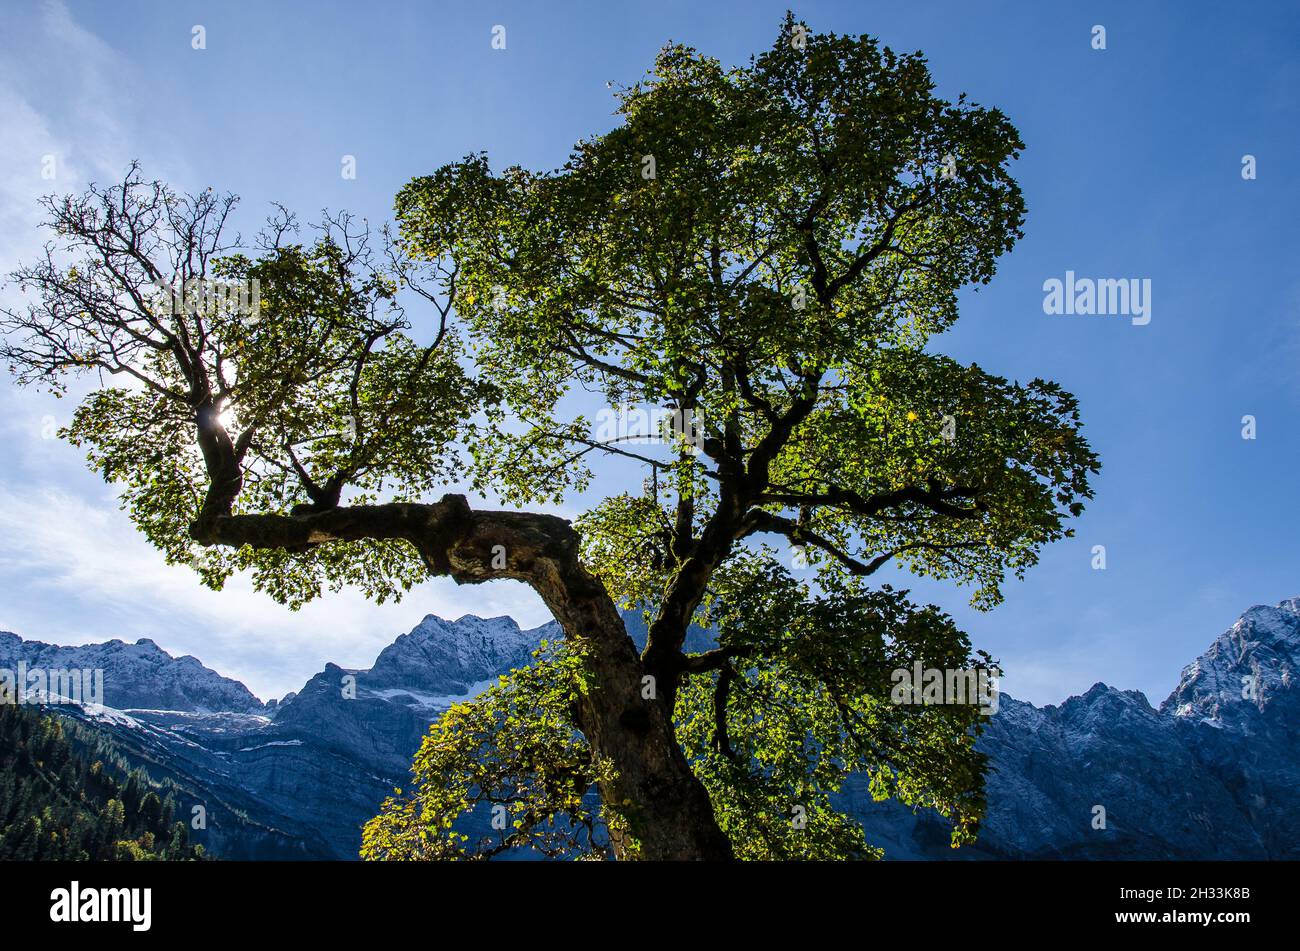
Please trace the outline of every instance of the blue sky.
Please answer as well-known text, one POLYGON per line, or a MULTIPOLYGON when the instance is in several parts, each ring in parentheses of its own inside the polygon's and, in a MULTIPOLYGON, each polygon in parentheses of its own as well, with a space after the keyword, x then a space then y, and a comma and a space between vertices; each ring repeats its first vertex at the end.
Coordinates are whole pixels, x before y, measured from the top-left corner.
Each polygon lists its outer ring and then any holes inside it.
MULTIPOLYGON (((1025 239, 1002 262, 992 285, 965 296, 962 320, 935 347, 1009 378, 1053 378, 1080 397, 1087 433, 1104 462, 1092 506, 1076 524, 1078 537, 1055 546, 994 612, 973 613, 960 589, 905 580, 917 594, 954 612, 980 646, 1002 659, 1009 693, 1038 703, 1057 702, 1099 680, 1163 699, 1182 669, 1247 607, 1300 595, 1292 489, 1300 459, 1300 232, 1300 6, 1279 0, 1236 9, 1208 3, 917 2, 906 4, 808 2, 795 8, 814 30, 874 34, 898 50, 925 50, 943 95, 961 93, 1007 112, 1029 146, 1016 169, 1030 207, 1025 239), (1153 319, 1144 327, 1121 318, 1048 316, 1043 310, 1043 282, 1071 270, 1081 277, 1151 279, 1153 319), (1092 570, 1092 546, 1106 546, 1107 570, 1092 570), (1241 439, 1243 415, 1257 418, 1258 438, 1241 439), (1258 178, 1242 180, 1244 154, 1256 156, 1258 178), (1096 24, 1106 27, 1106 50, 1090 45, 1096 24)), ((9 5, 0 39, 0 270, 37 247, 35 196, 117 178, 130 158, 179 186, 241 193, 250 225, 276 200, 308 214, 328 205, 384 220, 400 185, 468 152, 486 148, 495 163, 554 168, 577 138, 611 127, 610 81, 635 81, 669 38, 734 63, 772 43, 786 3, 377 3, 38 3, 9 5), (56 155, 57 180, 41 180, 43 156, 56 155), (342 156, 356 156, 356 180, 340 177, 342 156), (491 28, 506 27, 506 50, 491 49, 491 28), (191 48, 193 26, 206 28, 206 50, 191 48)), ((263 698, 295 689, 327 660, 359 667, 424 614, 510 613, 526 624, 546 619, 539 601, 518 584, 465 588, 434 580, 399 605, 376 608, 347 592, 292 614, 235 581, 224 595, 201 590, 187 569, 164 567, 69 446, 41 437, 48 417, 63 422, 70 407, 0 383, 0 628, 59 643, 146 636, 243 680, 263 698)))

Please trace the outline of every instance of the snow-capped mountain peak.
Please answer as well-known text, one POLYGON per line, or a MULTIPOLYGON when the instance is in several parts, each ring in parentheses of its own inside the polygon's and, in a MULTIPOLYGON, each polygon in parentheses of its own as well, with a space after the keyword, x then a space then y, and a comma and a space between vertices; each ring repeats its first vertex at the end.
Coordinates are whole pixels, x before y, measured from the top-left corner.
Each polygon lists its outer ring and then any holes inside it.
POLYGON ((554 622, 532 630, 524 630, 510 617, 483 618, 467 614, 453 622, 431 615, 427 615, 421 622, 382 651, 364 678, 365 685, 373 689, 411 689, 436 694, 458 694, 467 692, 471 685, 494 677, 505 671, 528 664, 541 638, 560 636, 560 629, 554 622))
POLYGON ((1160 706, 1161 712, 1250 733, 1250 722, 1280 693, 1293 685, 1300 668, 1300 599, 1287 599, 1274 606, 1258 605, 1249 609, 1198 658, 1183 669, 1178 686, 1160 706))
POLYGON ((147 637, 130 644, 118 639, 76 646, 57 645, 25 640, 11 632, 0 632, 0 667, 13 670, 21 663, 29 670, 103 670, 104 705, 118 709, 162 709, 196 712, 220 711, 259 712, 263 705, 241 682, 219 675, 192 656, 173 657, 147 637))

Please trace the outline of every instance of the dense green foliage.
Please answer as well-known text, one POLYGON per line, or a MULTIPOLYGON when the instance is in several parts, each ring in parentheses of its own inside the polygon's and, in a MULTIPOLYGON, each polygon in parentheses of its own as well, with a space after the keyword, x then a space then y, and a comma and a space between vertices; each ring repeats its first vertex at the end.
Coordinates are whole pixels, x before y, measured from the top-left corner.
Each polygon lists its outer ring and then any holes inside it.
POLYGON ((131 771, 111 754, 111 744, 50 714, 20 705, 4 704, 0 706, 0 860, 185 860, 203 858, 203 847, 190 845, 185 823, 173 820, 174 802, 140 771, 131 771))
MULTIPOLYGON (((677 607, 718 634, 718 650, 686 659, 672 706, 679 739, 738 857, 851 858, 878 854, 830 799, 850 770, 868 773, 873 794, 936 809, 952 819, 954 846, 971 840, 983 811, 982 758, 973 748, 982 715, 970 704, 901 706, 890 702, 890 671, 917 662, 940 670, 989 665, 945 614, 865 582, 885 561, 971 585, 977 608, 998 604, 1005 575, 1020 575, 1081 510, 1096 461, 1080 434, 1074 398, 1049 381, 1016 384, 932 353, 924 345, 956 319, 958 288, 991 279, 996 258, 1019 237, 1024 205, 1008 167, 1022 143, 1000 112, 938 99, 921 55, 898 56, 865 37, 795 36, 802 26, 789 19, 773 48, 737 70, 677 45, 664 48, 647 80, 620 92, 620 127, 579 144, 563 169, 493 173, 481 155, 412 182, 398 197, 398 219, 414 252, 457 261, 465 294, 458 307, 480 349, 480 367, 529 425, 523 435, 504 431, 479 456, 481 479, 520 504, 587 485, 590 421, 562 417, 559 396, 576 385, 599 392, 614 406, 642 401, 690 413, 703 424, 703 452, 681 440, 670 457, 653 460, 647 493, 611 496, 579 519, 585 556, 622 606, 645 608, 653 637, 677 607), (781 537, 794 551, 757 543, 763 534, 781 537)), ((438 725, 416 765, 420 795, 450 782, 457 790, 413 813, 396 799, 380 819, 389 846, 446 831, 465 790, 492 795, 446 765, 455 723, 438 725), (424 770, 435 748, 443 766, 424 770)), ((501 715, 511 690, 532 695, 524 680, 480 700, 481 716, 501 715)), ((460 757, 483 755, 472 732, 460 737, 460 757)), ((531 777, 547 754, 540 744, 525 765, 531 777)))
POLYGON ((554 858, 604 856, 608 842, 602 826, 618 819, 616 812, 603 811, 588 792, 608 764, 594 763, 591 752, 572 726, 571 709, 581 691, 591 689, 590 679, 570 647, 543 643, 533 666, 513 672, 472 702, 454 704, 432 727, 413 764, 414 788, 409 796, 400 790, 364 828, 362 858, 442 859, 488 857, 523 847, 554 858), (472 814, 495 833, 476 840, 456 822, 472 814))
POLYGON ((221 234, 234 198, 178 195, 131 172, 122 186, 47 204, 61 251, 83 259, 70 269, 55 254, 13 276, 38 296, 27 312, 4 312, 4 356, 21 380, 61 388, 66 375, 96 372, 132 381, 99 388, 81 403, 66 434, 121 491, 132 518, 171 561, 192 563, 214 587, 246 568, 259 589, 292 606, 348 583, 382 601, 434 572, 472 583, 505 576, 531 583, 566 626, 567 643, 435 725, 417 759, 414 790, 391 800, 367 830, 366 855, 387 858, 457 857, 526 847, 562 855, 599 853, 598 825, 614 830, 619 855, 850 859, 877 854, 832 798, 849 771, 868 774, 873 794, 936 809, 953 821, 953 844, 969 841, 983 812, 980 712, 971 703, 895 703, 890 674, 916 664, 947 671, 990 665, 945 613, 871 580, 887 564, 968 587, 974 607, 990 609, 1082 511, 1096 467, 1073 396, 1049 380, 1012 381, 935 353, 938 336, 958 318, 958 292, 987 282, 1020 235, 1026 208, 1010 167, 1024 146, 1001 111, 938 97, 922 54, 897 55, 871 38, 812 33, 789 16, 771 49, 732 69, 685 46, 665 46, 645 80, 618 91, 617 127, 578 143, 558 170, 500 169, 478 153, 413 180, 396 196, 397 233, 376 250, 350 217, 325 218, 314 240, 300 241, 290 216, 275 216, 255 249, 233 247, 221 234), (635 465, 642 491, 615 484, 570 525, 429 499, 452 483, 515 506, 545 506, 597 487, 592 459, 635 465), (258 319, 226 307, 161 310, 146 291, 159 276, 262 282, 258 319), (598 434, 590 404, 667 410, 680 424, 656 445, 598 434), (648 642, 638 659, 623 642, 614 606, 645 612, 648 642), (510 821, 485 843, 462 838, 463 821, 501 805, 510 821), (683 648, 691 623, 717 632, 717 648, 693 655, 683 648), (417 334, 404 309, 414 299, 433 308, 432 330, 417 334), (591 788, 633 790, 597 804, 591 788))

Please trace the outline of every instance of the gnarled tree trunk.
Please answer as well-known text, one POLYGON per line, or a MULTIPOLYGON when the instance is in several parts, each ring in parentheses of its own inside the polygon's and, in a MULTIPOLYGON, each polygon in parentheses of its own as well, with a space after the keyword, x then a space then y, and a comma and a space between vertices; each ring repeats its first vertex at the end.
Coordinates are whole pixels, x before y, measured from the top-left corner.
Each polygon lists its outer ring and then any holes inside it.
POLYGON ((626 831, 612 830, 614 851, 619 857, 659 860, 725 860, 733 857, 730 842, 718 826, 708 794, 691 769, 677 741, 667 705, 642 696, 644 668, 618 612, 602 584, 579 561, 577 536, 567 521, 553 516, 511 512, 475 512, 462 496, 447 495, 437 503, 342 507, 304 515, 210 515, 193 524, 191 534, 201 543, 299 550, 334 540, 403 538, 417 547, 431 571, 467 584, 510 577, 527 582, 538 592, 572 642, 582 642, 594 685, 579 702, 579 725, 594 755, 613 763, 614 777, 600 784, 601 799, 626 820, 626 831))

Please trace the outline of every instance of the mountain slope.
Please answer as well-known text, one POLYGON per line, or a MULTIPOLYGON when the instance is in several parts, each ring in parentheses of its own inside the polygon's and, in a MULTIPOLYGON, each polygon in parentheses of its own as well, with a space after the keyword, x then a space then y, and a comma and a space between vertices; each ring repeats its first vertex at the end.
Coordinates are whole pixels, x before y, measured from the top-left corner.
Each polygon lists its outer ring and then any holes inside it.
POLYGON ((131 763, 178 785, 185 810, 202 804, 209 827, 195 836, 219 857, 237 859, 354 859, 360 847, 360 828, 395 786, 406 784, 412 757, 430 723, 453 703, 472 696, 509 669, 529 662, 539 640, 560 633, 555 623, 524 631, 510 618, 484 619, 469 615, 452 622, 430 615, 383 650, 370 670, 348 670, 329 663, 296 693, 263 706, 238 682, 226 680, 191 658, 172 658, 150 642, 126 646, 119 641, 63 649, 10 637, 1 643, 0 666, 16 666, 17 660, 82 669, 105 665, 106 709, 52 708, 108 734, 131 763))
POLYGON ((1254 606, 1182 672, 1180 683, 1157 710, 1140 694, 1099 684, 1057 706, 1036 707, 1005 696, 977 745, 989 756, 991 768, 986 780, 989 809, 976 847, 953 852, 937 819, 913 815, 896 804, 874 804, 855 781, 849 798, 872 832, 895 846, 887 854, 905 858, 1300 859, 1300 693, 1297 689, 1297 662, 1300 658, 1300 598, 1272 606, 1254 606), (1243 696, 1246 677, 1253 677, 1254 696, 1243 696), (1097 807, 1104 808, 1105 827, 1099 827, 1097 807))
MULTIPOLYGON (((953 851, 944 824, 934 814, 914 814, 896 802, 872 803, 863 776, 848 776, 842 799, 890 858, 1170 858, 1300 858, 1300 698, 1296 678, 1300 647, 1300 598, 1273 607, 1254 607, 1184 670, 1179 685, 1157 710, 1141 694, 1099 684, 1057 706, 1036 707, 1004 695, 978 744, 990 759, 987 817, 977 846, 953 851)), ((85 667, 105 656, 129 688, 108 696, 142 701, 143 708, 72 714, 92 720, 153 775, 174 781, 194 803, 205 803, 213 820, 205 842, 218 856, 246 858, 355 858, 361 825, 395 786, 405 785, 412 756, 430 722, 455 701, 474 695, 501 673, 526 662, 539 640, 560 635, 556 624, 524 631, 510 618, 445 620, 429 616, 381 652, 370 670, 346 670, 330 663, 297 693, 262 707, 247 691, 187 658, 172 659, 148 642, 61 649, 0 637, 0 657, 58 657, 67 666, 85 667), (176 710, 160 710, 153 684, 176 704, 176 710)), ((629 635, 645 638, 640 616, 628 617, 629 635)), ((694 631, 691 649, 708 648, 708 632, 694 631)))
POLYGON ((198 859, 203 851, 190 845, 186 823, 173 821, 177 809, 166 788, 148 781, 140 772, 128 773, 112 746, 61 719, 30 706, 0 704, 0 860, 87 860, 198 859))

